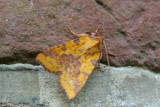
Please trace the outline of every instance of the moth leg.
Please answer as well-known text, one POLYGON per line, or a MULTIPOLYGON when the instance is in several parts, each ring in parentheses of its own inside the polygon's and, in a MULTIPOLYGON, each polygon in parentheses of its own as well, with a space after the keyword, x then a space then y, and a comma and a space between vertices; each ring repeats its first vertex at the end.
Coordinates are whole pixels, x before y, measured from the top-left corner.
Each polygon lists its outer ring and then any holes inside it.
MULTIPOLYGON (((100 60, 102 57, 102 53, 101 51, 100 58, 98 61, 98 67, 102 73, 103 72, 105 71, 100 67, 100 60)), ((109 55, 115 56, 115 54, 111 53, 108 52, 109 55)), ((110 67, 110 66, 109 65, 109 67, 110 67)))
POLYGON ((105 71, 100 67, 100 60, 102 57, 102 51, 100 54, 100 59, 98 61, 98 67, 102 73, 103 72, 105 71))
POLYGON ((116 56, 116 55, 110 52, 107 53, 112 56, 116 56))
POLYGON ((109 58, 109 54, 108 56, 109 52, 107 51, 107 47, 105 41, 103 39, 104 48, 105 46, 106 57, 109 69, 110 72, 110 65, 109 58))
MULTIPOLYGON (((98 61, 98 67, 102 73, 103 72, 105 71, 100 67, 100 60, 102 57, 102 44, 100 44, 100 47, 99 47, 101 51, 100 53, 100 57, 98 61)), ((95 30, 98 31, 98 30, 99 29, 95 30)))

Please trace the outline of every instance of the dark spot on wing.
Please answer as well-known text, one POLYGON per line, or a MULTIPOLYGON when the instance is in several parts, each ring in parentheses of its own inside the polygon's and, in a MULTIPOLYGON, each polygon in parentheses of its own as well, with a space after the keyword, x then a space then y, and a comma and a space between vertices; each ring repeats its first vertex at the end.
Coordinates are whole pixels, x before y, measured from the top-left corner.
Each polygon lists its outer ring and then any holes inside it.
POLYGON ((76 94, 80 91, 81 87, 80 82, 78 79, 79 78, 75 79, 74 87, 75 85, 74 91, 76 94))
POLYGON ((66 45, 65 44, 61 45, 64 47, 60 48, 64 51, 66 51, 66 45))
POLYGON ((64 59, 62 62, 63 66, 64 64, 64 68, 66 72, 67 74, 68 72, 68 75, 72 78, 73 77, 77 77, 80 73, 81 63, 79 61, 80 57, 74 58, 76 57, 70 56, 68 56, 65 58, 64 59), (70 58, 68 59, 66 61, 66 58, 70 58))
POLYGON ((75 85, 74 92, 77 94, 80 90, 80 85, 75 85))
POLYGON ((69 67, 68 63, 69 64, 75 59, 73 55, 71 53, 70 55, 62 54, 58 62, 60 63, 58 64, 64 65, 68 65, 69 67))
POLYGON ((74 74, 79 75, 80 73, 81 63, 79 61, 80 57, 76 58, 75 57, 74 64, 74 72, 75 70, 74 74))
POLYGON ((57 71, 60 76, 62 73, 61 71, 57 71))
POLYGON ((90 48, 86 49, 88 50, 92 49, 90 48))
POLYGON ((62 58, 64 58, 68 56, 66 54, 62 54, 61 57, 62 58))
POLYGON ((59 55, 52 49, 53 50, 49 50, 42 53, 45 57, 49 57, 48 56, 52 58, 58 57, 59 55))
POLYGON ((80 70, 81 64, 78 60, 74 63, 73 67, 74 66, 73 70, 74 68, 74 74, 79 75, 80 74, 80 70))
POLYGON ((85 76, 88 76, 91 75, 85 72, 83 72, 84 77, 85 76))
POLYGON ((80 49, 79 48, 79 52, 82 52, 84 50, 80 49))
POLYGON ((75 45, 76 44, 79 45, 80 41, 79 39, 80 38, 74 40, 75 45))
POLYGON ((92 65, 95 66, 97 62, 97 60, 91 60, 92 65))
POLYGON ((46 58, 48 56, 52 56, 52 51, 50 50, 48 51, 42 52, 42 53, 46 58))

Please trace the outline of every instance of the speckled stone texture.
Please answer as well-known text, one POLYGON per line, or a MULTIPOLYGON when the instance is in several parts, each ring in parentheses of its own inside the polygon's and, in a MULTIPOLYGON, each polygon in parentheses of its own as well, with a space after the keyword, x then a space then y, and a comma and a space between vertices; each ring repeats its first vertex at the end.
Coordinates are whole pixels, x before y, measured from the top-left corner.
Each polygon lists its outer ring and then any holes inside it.
POLYGON ((160 75, 144 69, 135 67, 118 67, 120 68, 111 67, 109 71, 107 66, 102 64, 101 63, 101 67, 106 71, 101 73, 99 69, 95 69, 90 76, 86 83, 82 89, 74 99, 68 100, 58 81, 58 75, 49 73, 45 71, 41 66, 35 66, 27 64, 16 64, 12 65, 0 65, 0 107, 120 107, 118 106, 125 107, 159 107, 160 103, 160 75))
MULTIPOLYGON (((71 20, 72 16, 73 17, 90 26, 95 29, 99 27, 99 32, 104 38, 107 44, 108 50, 116 55, 116 57, 110 57, 110 61, 112 66, 135 66, 146 67, 154 71, 160 72, 160 5, 160 0, 136 0, 132 1, 124 0, 120 1, 116 0, 54 0, 39 0, 41 1, 33 0, 0 0, 0 63, 16 63, 18 62, 35 64, 35 58, 37 54, 53 46, 61 44, 77 37, 73 35, 68 31, 67 26, 71 26, 72 30, 78 33, 87 33, 91 31, 71 20)), ((106 63, 105 53, 103 49, 103 55, 102 62, 106 63)))

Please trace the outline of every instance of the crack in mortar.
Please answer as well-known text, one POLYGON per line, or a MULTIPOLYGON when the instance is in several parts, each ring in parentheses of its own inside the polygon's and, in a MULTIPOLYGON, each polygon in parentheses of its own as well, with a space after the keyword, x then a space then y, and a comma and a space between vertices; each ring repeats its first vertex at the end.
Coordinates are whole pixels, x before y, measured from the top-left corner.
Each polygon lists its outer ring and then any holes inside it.
POLYGON ((99 0, 94 0, 96 3, 97 4, 103 8, 107 13, 110 17, 116 21, 116 23, 120 24, 120 21, 112 14, 113 13, 109 11, 109 7, 101 1, 99 0))

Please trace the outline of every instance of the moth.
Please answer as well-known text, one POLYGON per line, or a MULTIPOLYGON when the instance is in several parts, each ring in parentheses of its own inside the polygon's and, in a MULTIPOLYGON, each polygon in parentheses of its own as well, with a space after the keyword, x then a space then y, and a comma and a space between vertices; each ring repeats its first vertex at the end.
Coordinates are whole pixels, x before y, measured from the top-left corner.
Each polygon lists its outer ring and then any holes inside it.
MULTIPOLYGON (((100 60, 102 56, 102 45, 103 43, 105 47, 106 48, 106 45, 102 37, 98 33, 98 29, 96 30, 94 30, 91 28, 78 21, 78 23, 88 28, 92 31, 93 31, 92 35, 84 34, 78 34, 74 32, 69 28, 70 32, 75 35, 79 37, 79 38, 70 41, 65 43, 58 46, 53 47, 41 53, 36 57, 36 61, 44 67, 46 71, 48 71, 50 73, 58 73, 59 75, 59 81, 61 85, 68 97, 68 99, 71 99, 75 97, 79 92, 82 88, 86 82, 88 78, 92 72, 97 63, 98 63, 98 67, 99 67, 101 71, 103 71, 100 66, 100 60)), ((108 58, 108 53, 107 51, 105 48, 106 52, 108 64, 110 66, 108 58)), ((110 53, 109 54, 113 55, 114 54, 110 53)))

